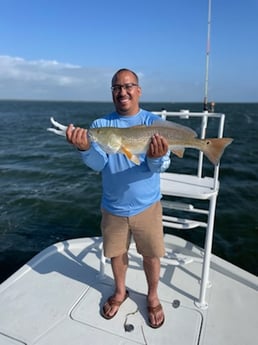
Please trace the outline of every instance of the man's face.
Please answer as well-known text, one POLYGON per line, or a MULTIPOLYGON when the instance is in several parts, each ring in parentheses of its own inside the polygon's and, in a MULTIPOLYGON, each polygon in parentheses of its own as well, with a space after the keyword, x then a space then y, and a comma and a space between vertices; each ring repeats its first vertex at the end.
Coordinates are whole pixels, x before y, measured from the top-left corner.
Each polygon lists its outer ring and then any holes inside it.
POLYGON ((137 85, 137 81, 135 77, 131 72, 127 71, 121 71, 116 77, 113 81, 112 85, 114 88, 112 92, 113 101, 117 112, 121 115, 136 115, 139 111, 139 99, 141 95, 141 88, 137 85))

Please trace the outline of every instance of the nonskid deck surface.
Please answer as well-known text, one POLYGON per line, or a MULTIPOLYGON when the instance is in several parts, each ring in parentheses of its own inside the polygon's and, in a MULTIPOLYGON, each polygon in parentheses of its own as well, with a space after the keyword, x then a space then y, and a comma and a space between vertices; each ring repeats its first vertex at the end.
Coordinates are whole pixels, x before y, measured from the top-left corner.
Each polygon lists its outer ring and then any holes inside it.
POLYGON ((165 324, 160 329, 153 329, 148 326, 148 318, 146 306, 146 295, 147 287, 142 267, 142 262, 133 245, 130 250, 129 267, 127 277, 127 285, 130 297, 124 302, 115 318, 107 320, 101 316, 100 311, 107 298, 113 293, 113 283, 110 262, 106 261, 104 277, 100 275, 101 243, 100 238, 90 238, 67 241, 50 247, 37 256, 0 286, 0 345, 19 344, 79 344, 118 344, 203 344, 207 345, 212 344, 255 344, 257 319, 257 278, 213 256, 211 275, 212 287, 207 290, 208 309, 202 310, 196 307, 195 302, 199 296, 202 256, 200 249, 190 243, 171 235, 165 235, 167 254, 162 260, 160 284, 159 289, 161 302, 166 316, 165 324))

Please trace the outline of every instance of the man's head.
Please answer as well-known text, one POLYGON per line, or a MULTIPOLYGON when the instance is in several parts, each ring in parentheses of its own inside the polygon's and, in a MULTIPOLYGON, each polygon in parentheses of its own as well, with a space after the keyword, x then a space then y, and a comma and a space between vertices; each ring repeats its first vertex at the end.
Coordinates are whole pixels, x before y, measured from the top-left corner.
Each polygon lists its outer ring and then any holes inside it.
POLYGON ((114 75, 112 79, 112 87, 111 85, 113 101, 117 112, 122 115, 136 115, 139 111, 139 99, 141 95, 141 88, 138 83, 139 83, 138 77, 133 71, 124 68, 117 71, 114 75))

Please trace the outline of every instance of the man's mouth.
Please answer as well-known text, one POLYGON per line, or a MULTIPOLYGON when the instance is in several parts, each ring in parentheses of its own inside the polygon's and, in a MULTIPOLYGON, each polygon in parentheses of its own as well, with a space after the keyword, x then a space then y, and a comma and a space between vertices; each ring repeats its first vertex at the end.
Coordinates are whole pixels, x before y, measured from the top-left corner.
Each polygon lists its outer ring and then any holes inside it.
POLYGON ((129 102, 129 98, 120 98, 118 99, 119 103, 124 104, 125 104, 129 102))

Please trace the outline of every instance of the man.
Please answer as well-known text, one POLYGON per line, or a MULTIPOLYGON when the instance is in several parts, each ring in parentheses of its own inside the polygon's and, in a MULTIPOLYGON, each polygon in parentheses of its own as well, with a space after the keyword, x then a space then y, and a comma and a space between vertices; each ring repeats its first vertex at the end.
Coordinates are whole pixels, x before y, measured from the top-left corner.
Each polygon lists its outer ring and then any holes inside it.
MULTIPOLYGON (((115 282, 115 289, 114 293, 103 306, 102 315, 107 319, 114 318, 120 306, 128 296, 125 284, 126 272, 128 265, 128 252, 131 234, 134 238, 137 250, 143 257, 143 265, 148 285, 147 304, 150 327, 157 328, 164 324, 165 317, 158 296, 158 285, 160 273, 160 259, 164 254, 163 230, 162 225, 162 208, 160 202, 160 190, 159 173, 165 170, 170 164, 167 140, 157 134, 153 136, 148 152, 140 156, 140 165, 136 165, 123 154, 106 154, 95 142, 91 143, 88 139, 86 130, 69 125, 67 132, 67 140, 81 151, 82 158, 86 165, 95 170, 102 172, 102 178, 103 192, 101 205, 102 209, 102 217, 101 226, 103 238, 104 255, 110 258, 115 282)), ((139 99, 141 95, 141 88, 139 84, 138 77, 133 71, 126 69, 119 69, 112 78, 112 96, 116 111, 93 122, 92 127, 131 127, 137 125, 150 125, 157 120, 158 116, 139 108, 139 99)))

